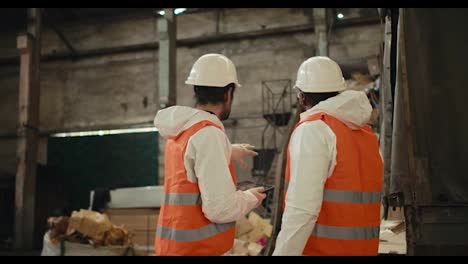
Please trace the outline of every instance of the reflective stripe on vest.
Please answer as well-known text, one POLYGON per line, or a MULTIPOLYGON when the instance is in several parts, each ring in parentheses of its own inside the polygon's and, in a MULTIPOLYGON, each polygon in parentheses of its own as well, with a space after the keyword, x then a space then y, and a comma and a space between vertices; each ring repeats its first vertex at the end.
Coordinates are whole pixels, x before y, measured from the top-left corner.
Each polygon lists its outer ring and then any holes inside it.
POLYGON ((328 202, 347 203, 379 203, 381 200, 381 192, 361 192, 349 191, 335 190, 325 189, 324 196, 323 200, 328 202))
POLYGON ((200 205, 202 204, 201 197, 200 193, 166 193, 165 196, 164 200, 164 204, 175 205, 200 205))
MULTIPOLYGON (((226 231, 231 228, 235 226, 235 222, 231 223, 221 224, 209 224, 197 229, 187 230, 178 230, 173 228, 165 227, 158 225, 156 233, 160 237, 165 239, 178 241, 183 242, 197 241, 205 239, 226 231)), ((194 206, 198 206, 202 204, 201 197, 201 193, 166 193, 165 196, 164 204, 171 205, 194 206)))
POLYGON ((188 230, 178 230, 170 228, 164 227, 158 225, 157 230, 158 235, 162 238, 172 240, 183 242, 197 241, 205 239, 226 231, 235 226, 235 222, 231 223, 223 224, 210 224, 198 229, 188 230))
POLYGON ((338 227, 322 225, 317 224, 314 228, 312 235, 318 237, 333 239, 352 240, 359 240, 379 238, 379 234, 380 228, 378 227, 338 227))
MULTIPOLYGON (((325 189, 323 196, 323 201, 329 202, 346 203, 377 203, 381 202, 381 192, 361 192, 347 191, 337 190, 325 189)), ((289 181, 285 181, 285 192, 289 189, 289 181)))

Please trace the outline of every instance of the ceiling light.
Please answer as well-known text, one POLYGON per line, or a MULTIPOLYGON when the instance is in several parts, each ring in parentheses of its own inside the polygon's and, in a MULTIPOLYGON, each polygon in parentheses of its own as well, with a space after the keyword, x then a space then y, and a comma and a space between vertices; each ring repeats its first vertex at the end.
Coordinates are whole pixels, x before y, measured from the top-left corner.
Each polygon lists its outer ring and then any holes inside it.
POLYGON ((187 9, 188 8, 176 8, 174 12, 176 16, 177 15, 184 13, 187 9))
MULTIPOLYGON (((179 15, 187 11, 187 8, 177 8, 174 10, 174 14, 176 15, 179 15)), ((159 11, 157 13, 162 16, 166 15, 165 14, 165 11, 163 10, 159 11)))

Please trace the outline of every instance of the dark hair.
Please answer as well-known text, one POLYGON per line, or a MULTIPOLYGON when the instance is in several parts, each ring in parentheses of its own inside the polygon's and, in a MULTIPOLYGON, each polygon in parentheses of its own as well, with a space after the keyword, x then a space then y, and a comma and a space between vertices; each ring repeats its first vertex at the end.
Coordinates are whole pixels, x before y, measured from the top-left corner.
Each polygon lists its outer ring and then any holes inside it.
POLYGON ((310 106, 314 106, 321 102, 326 100, 339 94, 338 92, 319 93, 306 93, 302 92, 304 96, 305 102, 305 104, 310 106))
POLYGON ((230 84, 224 87, 218 87, 198 86, 194 86, 195 97, 196 103, 197 105, 216 104, 224 103, 225 102, 227 93, 231 87, 231 96, 232 98, 236 85, 233 83, 230 84))

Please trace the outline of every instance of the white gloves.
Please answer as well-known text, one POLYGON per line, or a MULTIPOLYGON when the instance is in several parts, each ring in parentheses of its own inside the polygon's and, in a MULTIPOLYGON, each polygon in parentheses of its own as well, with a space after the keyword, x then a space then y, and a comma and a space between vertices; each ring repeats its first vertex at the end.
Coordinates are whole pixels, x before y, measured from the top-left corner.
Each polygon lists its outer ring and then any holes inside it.
POLYGON ((247 144, 232 144, 232 149, 231 160, 237 161, 239 165, 242 169, 247 169, 249 166, 245 163, 244 158, 248 156, 256 156, 259 154, 253 150, 255 147, 251 145, 247 144))

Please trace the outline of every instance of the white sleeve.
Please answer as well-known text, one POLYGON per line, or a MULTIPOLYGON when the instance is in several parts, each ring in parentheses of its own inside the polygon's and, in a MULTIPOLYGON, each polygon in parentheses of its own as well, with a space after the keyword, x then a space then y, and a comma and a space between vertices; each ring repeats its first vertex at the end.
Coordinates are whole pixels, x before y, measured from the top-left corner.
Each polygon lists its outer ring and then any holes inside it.
POLYGON ((185 166, 189 180, 193 182, 198 181, 199 188, 201 193, 203 214, 212 222, 217 223, 227 223, 237 221, 251 211, 257 203, 257 198, 249 192, 237 191, 232 179, 229 169, 229 164, 231 152, 230 143, 225 134, 217 128, 211 126, 202 129, 190 138, 185 155, 185 166))
POLYGON ((273 255, 302 255, 306 243, 312 232, 321 208, 323 197, 323 192, 326 179, 330 176, 334 168, 336 161, 336 138, 332 130, 322 121, 307 122, 298 127, 292 136, 289 148, 290 154, 290 180, 286 198, 286 207, 283 216, 281 230, 278 236, 275 249, 273 255))

